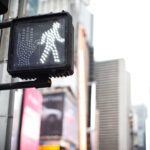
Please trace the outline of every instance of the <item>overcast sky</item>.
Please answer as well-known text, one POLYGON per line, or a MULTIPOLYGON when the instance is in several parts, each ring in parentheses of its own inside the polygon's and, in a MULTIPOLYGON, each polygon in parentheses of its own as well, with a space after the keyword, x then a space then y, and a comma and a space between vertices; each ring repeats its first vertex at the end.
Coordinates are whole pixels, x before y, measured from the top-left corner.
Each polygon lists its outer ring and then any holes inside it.
POLYGON ((146 0, 92 0, 91 8, 94 14, 95 19, 94 26, 94 38, 95 58, 97 61, 113 59, 120 58, 124 58, 126 62, 126 67, 127 71, 131 73, 131 96, 132 104, 137 104, 144 103, 150 105, 150 1, 146 0))

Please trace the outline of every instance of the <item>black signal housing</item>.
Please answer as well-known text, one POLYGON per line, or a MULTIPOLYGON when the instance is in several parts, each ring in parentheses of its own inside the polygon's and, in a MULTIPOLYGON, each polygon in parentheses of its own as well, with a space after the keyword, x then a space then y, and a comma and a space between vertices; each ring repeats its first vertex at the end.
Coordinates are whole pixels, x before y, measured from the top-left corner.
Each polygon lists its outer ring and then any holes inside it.
POLYGON ((52 13, 44 15, 34 16, 30 17, 18 18, 14 19, 11 23, 10 39, 9 43, 8 62, 7 70, 12 77, 18 77, 22 79, 42 78, 53 77, 59 77, 71 75, 73 74, 73 67, 74 63, 73 61, 74 55, 73 57, 74 49, 74 31, 72 23, 72 19, 71 15, 67 12, 64 11, 59 13, 52 13))

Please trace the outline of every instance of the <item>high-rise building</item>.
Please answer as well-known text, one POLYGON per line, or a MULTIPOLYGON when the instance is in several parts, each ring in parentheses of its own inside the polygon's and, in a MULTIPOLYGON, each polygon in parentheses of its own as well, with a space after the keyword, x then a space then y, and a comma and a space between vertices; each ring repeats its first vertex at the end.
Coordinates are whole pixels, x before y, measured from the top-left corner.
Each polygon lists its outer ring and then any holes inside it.
POLYGON ((138 106, 134 106, 134 109, 137 115, 137 143, 138 147, 137 150, 146 150, 146 143, 145 139, 146 141, 145 137, 146 139, 145 131, 146 129, 145 128, 146 124, 147 110, 145 106, 146 105, 136 105, 138 106))
POLYGON ((130 132, 129 121, 130 99, 130 82, 129 73, 126 72, 125 67, 125 63, 123 59, 118 59, 114 60, 100 62, 97 62, 95 67, 96 83, 96 96, 97 106, 96 106, 99 111, 99 150, 129 150, 130 148, 130 132))

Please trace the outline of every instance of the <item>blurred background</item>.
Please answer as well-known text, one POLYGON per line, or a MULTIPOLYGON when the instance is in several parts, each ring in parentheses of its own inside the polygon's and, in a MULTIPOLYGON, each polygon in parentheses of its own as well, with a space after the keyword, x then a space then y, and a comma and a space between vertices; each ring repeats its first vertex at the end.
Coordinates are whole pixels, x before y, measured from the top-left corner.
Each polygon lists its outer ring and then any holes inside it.
MULTIPOLYGON (((150 45, 150 2, 147 0, 129 0, 123 1, 99 0, 9 0, 9 5, 8 12, 4 15, 0 17, 2 23, 16 17, 31 16, 49 13, 59 12, 64 10, 70 13, 73 19, 74 33, 74 73, 72 76, 60 78, 52 78, 52 88, 37 89, 31 88, 32 89, 4 91, 0 91, 0 150, 64 150, 150 150, 150 119, 149 115, 150 101, 150 71, 149 67, 150 61, 149 57, 150 45)), ((0 43, 0 83, 13 82, 19 79, 12 79, 8 74, 6 70, 7 66, 7 59, 9 35, 9 29, 5 29, 1 32, 0 43)))

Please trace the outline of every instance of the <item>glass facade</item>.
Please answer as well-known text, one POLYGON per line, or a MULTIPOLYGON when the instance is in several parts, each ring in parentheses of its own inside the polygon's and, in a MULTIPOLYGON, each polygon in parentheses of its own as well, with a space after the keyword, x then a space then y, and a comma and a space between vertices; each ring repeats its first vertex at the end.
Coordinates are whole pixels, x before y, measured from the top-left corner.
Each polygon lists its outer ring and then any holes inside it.
POLYGON ((38 5, 39 7, 38 3, 39 5, 39 0, 28 0, 26 12, 27 16, 32 16, 37 14, 38 12, 38 5))

